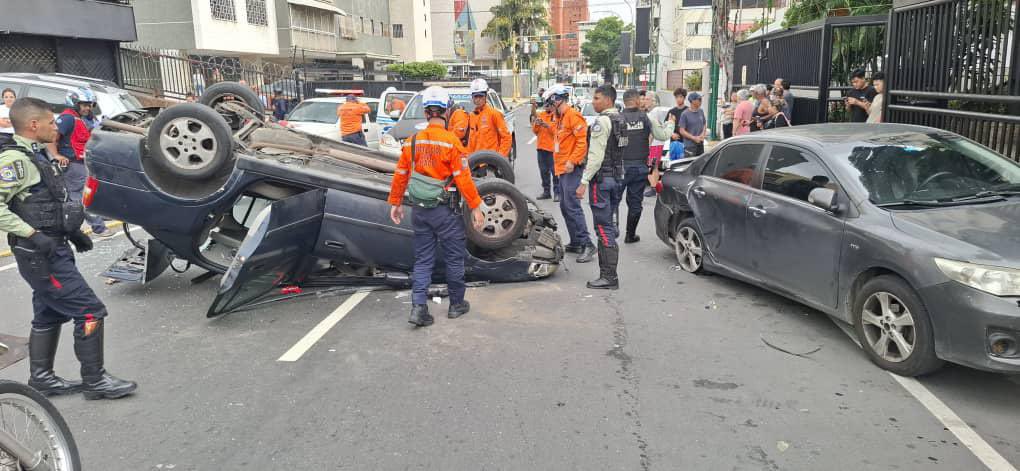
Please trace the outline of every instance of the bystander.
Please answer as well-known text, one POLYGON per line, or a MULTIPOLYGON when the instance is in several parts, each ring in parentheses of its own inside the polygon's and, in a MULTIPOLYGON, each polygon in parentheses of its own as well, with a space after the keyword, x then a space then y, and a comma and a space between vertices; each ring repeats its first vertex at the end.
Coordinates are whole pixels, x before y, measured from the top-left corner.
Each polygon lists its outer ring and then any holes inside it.
POLYGON ((868 117, 866 121, 868 123, 880 123, 884 122, 883 110, 885 95, 884 74, 881 72, 876 72, 872 78, 872 84, 876 93, 868 108, 868 117))
POLYGON ((10 137, 15 133, 10 117, 10 108, 16 99, 16 94, 14 90, 6 87, 2 92, 2 104, 0 104, 0 134, 4 134, 0 138, 6 137, 10 137))
POLYGON ((852 88, 848 90, 845 100, 846 107, 851 122, 862 123, 868 121, 868 113, 872 102, 877 94, 874 88, 869 86, 865 77, 866 74, 864 69, 855 69, 851 75, 851 82, 852 88))
POLYGON ((701 103, 702 99, 700 93, 692 92, 687 97, 690 106, 683 113, 680 118, 680 122, 676 127, 683 139, 684 153, 686 157, 695 157, 704 154, 704 141, 708 132, 707 119, 703 109, 701 109, 701 103))

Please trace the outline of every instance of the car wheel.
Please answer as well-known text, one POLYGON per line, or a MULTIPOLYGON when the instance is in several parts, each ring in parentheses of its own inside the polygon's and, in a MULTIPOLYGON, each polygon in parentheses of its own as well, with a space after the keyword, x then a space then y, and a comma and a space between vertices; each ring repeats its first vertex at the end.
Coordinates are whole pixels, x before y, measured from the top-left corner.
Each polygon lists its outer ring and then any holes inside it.
POLYGON ((677 227, 673 240, 674 253, 681 269, 687 272, 696 274, 704 272, 703 259, 704 249, 703 238, 694 218, 687 218, 680 222, 677 227))
POLYGON ((478 181, 476 186, 483 202, 486 207, 484 224, 481 229, 475 229, 471 221, 470 211, 464 212, 466 230, 468 239, 477 246, 484 249, 499 249, 509 245, 521 236, 528 221, 529 212, 525 196, 509 182, 502 180, 489 178, 478 181))
POLYGON ((514 184, 515 180, 515 174, 512 166, 507 158, 494 151, 482 150, 474 153, 469 156, 469 167, 474 178, 487 178, 492 177, 504 180, 514 184))
POLYGON ((918 376, 931 373, 939 369, 944 363, 935 354, 933 330, 927 311, 914 290, 898 276, 884 275, 869 280, 854 297, 855 327, 861 344, 873 362, 884 369, 903 376, 918 376))
POLYGON ((149 151, 147 157, 154 165, 176 177, 189 180, 202 180, 212 177, 233 160, 233 137, 228 124, 222 116, 208 107, 196 104, 179 104, 165 110, 158 114, 149 127, 147 137, 149 151))
POLYGON ((212 107, 221 102, 230 99, 238 99, 253 110, 260 116, 265 114, 265 110, 260 98, 255 92, 250 89, 235 82, 219 82, 207 88, 199 99, 199 103, 212 107))

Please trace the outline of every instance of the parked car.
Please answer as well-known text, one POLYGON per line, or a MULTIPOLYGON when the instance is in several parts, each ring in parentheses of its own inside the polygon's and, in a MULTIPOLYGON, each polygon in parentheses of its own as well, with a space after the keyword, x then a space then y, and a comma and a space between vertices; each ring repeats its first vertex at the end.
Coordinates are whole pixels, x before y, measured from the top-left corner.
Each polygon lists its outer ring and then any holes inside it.
MULTIPOLYGON (((380 150, 389 155, 399 157, 402 142, 426 127, 426 122, 420 92, 408 102, 407 107, 399 120, 390 131, 383 134, 380 139, 380 150)), ((516 154, 515 123, 510 108, 506 106, 497 92, 491 89, 488 93, 488 105, 503 113, 508 128, 514 142, 511 151, 511 160, 516 154)), ((474 105, 468 88, 448 88, 449 94, 456 104, 469 113, 474 112, 474 105)))
MULTIPOLYGON (((346 97, 325 97, 305 100, 296 106, 287 116, 283 125, 301 131, 336 141, 341 141, 339 127, 340 123, 337 113, 337 107, 345 103, 346 97)), ((358 98, 362 102, 369 106, 371 112, 363 116, 362 130, 366 136, 367 147, 377 150, 379 143, 380 125, 373 121, 373 116, 376 116, 380 100, 373 98, 358 98)))
POLYGON ((689 273, 714 272, 737 278, 786 296, 853 325, 869 357, 882 368, 908 377, 930 373, 947 361, 989 371, 1020 373, 1020 166, 993 151, 953 133, 925 127, 899 125, 832 124, 799 126, 731 138, 699 159, 679 161, 665 175, 655 209, 656 233, 673 249, 680 267, 689 273))
POLYGON ((50 104, 54 113, 59 113, 68 107, 66 100, 67 93, 83 87, 90 88, 96 96, 97 105, 94 109, 94 114, 101 119, 105 117, 141 109, 141 103, 127 91, 108 81, 94 78, 63 74, 0 73, 0 89, 12 88, 18 97, 31 97, 40 99, 50 104))
POLYGON ((399 119, 402 112, 391 108, 392 103, 396 100, 404 102, 405 108, 416 93, 412 91, 402 91, 394 89, 388 89, 380 96, 379 101, 381 105, 375 114, 376 116, 375 120, 378 124, 380 128, 380 133, 386 133, 394 126, 399 119))
MULTIPOLYGON (((297 290, 356 285, 410 286, 409 275, 414 259, 410 217, 397 226, 389 218, 388 193, 396 161, 376 151, 303 133, 261 119, 261 106, 253 92, 235 84, 219 83, 200 98, 200 104, 179 104, 153 114, 133 111, 107 120, 92 136, 87 148, 90 174, 84 201, 89 211, 143 227, 153 238, 124 254, 104 275, 116 279, 145 282, 153 280, 177 257, 214 274, 223 274, 218 295, 207 315, 213 317, 297 290)), ((564 254, 554 218, 533 205, 508 181, 484 178, 476 182, 485 205, 486 224, 479 230, 467 223, 468 254, 466 271, 468 280, 499 282, 535 280, 553 275, 564 254)), ((487 156, 470 156, 469 166, 483 165, 487 156)))

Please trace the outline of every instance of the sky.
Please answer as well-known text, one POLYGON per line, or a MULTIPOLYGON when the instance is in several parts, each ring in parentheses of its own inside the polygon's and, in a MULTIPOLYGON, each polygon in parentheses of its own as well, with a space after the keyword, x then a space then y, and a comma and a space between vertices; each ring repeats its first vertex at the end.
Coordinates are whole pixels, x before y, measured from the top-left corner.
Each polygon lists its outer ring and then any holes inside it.
POLYGON ((613 16, 613 12, 622 19, 625 23, 633 23, 634 7, 636 0, 589 0, 589 10, 591 20, 595 21, 607 16, 613 16))

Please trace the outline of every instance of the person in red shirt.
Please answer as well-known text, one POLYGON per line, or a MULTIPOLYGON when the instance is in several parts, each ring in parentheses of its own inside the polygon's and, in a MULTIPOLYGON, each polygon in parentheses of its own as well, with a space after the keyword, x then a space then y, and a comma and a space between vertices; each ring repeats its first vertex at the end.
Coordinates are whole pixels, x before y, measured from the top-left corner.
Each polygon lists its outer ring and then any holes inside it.
POLYGON ((363 146, 367 146, 367 142, 362 128, 364 120, 364 115, 372 112, 369 106, 358 101, 354 95, 347 95, 346 102, 338 107, 337 114, 340 119, 340 133, 343 141, 363 146))
POLYGON ((532 106, 532 113, 531 117, 532 129, 537 138, 536 147, 543 192, 537 199, 548 199, 552 196, 557 203, 560 199, 559 179, 554 170, 554 147, 556 124, 554 120, 554 110, 549 106, 543 106, 543 110, 536 113, 538 105, 537 100, 532 106))
POLYGON ((512 136, 509 132, 504 118, 501 112, 488 105, 488 85, 484 79, 475 79, 470 86, 470 91, 475 108, 470 115, 470 127, 467 150, 471 153, 481 150, 492 150, 505 157, 509 158, 512 147, 512 136))
POLYGON ((403 198, 406 190, 414 208, 412 212, 413 241, 415 256, 412 280, 412 307, 409 323, 423 327, 434 323, 426 305, 435 261, 437 242, 441 242, 445 264, 445 270, 450 302, 448 318, 457 318, 469 312, 470 304, 464 299, 466 290, 464 261, 466 257, 466 233, 458 199, 450 188, 454 185, 471 212, 472 225, 479 230, 485 221, 481 206, 482 201, 473 182, 465 150, 454 134, 444 128, 449 97, 444 88, 433 86, 423 91, 423 103, 428 126, 403 144, 402 154, 395 170, 388 201, 391 205, 390 216, 394 224, 400 225, 404 218, 403 198), (440 196, 425 195, 434 189, 441 189, 440 196))

